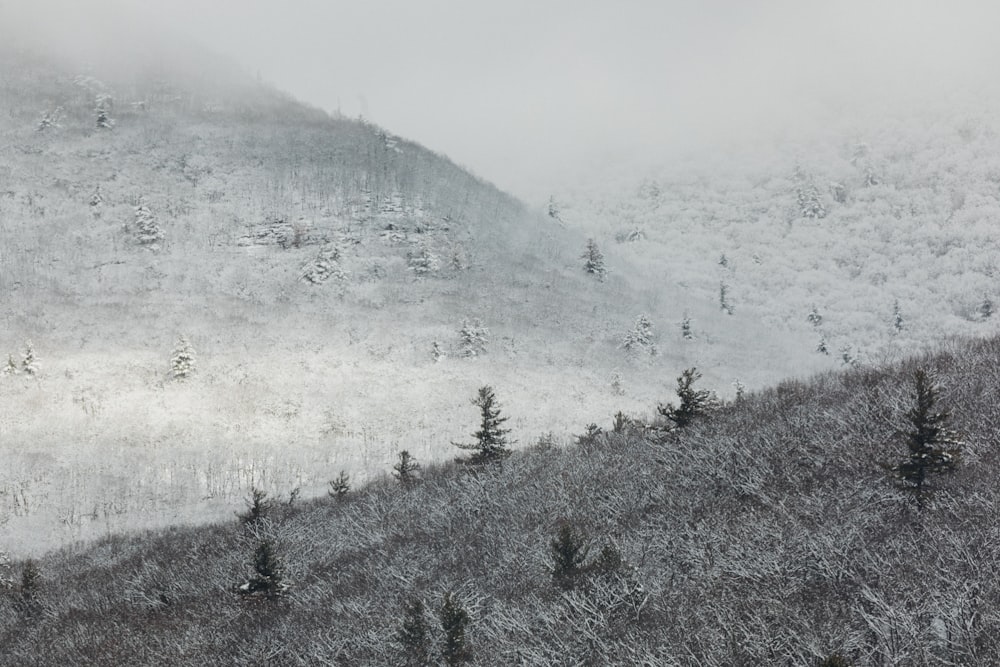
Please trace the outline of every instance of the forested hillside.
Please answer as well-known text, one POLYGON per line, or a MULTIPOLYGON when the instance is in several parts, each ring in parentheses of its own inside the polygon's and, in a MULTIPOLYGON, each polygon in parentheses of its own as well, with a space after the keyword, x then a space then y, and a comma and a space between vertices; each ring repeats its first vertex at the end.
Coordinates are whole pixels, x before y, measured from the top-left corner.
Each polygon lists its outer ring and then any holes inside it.
POLYGON ((511 428, 523 444, 545 432, 566 433, 648 404, 681 369, 696 364, 729 395, 739 386, 761 386, 795 370, 833 365, 749 315, 722 313, 711 298, 684 308, 688 288, 652 283, 609 247, 585 260, 586 236, 525 205, 441 156, 372 124, 314 110, 196 50, 175 55, 65 62, 5 44, 0 62, 0 351, 0 441, 5 462, 0 478, 0 534, 16 554, 133 526, 162 525, 228 515, 253 484, 277 493, 319 494, 342 468, 360 479, 382 473, 402 446, 428 461, 447 457, 448 443, 465 433, 468 398, 484 383, 494 384, 519 416, 511 428))
MULTIPOLYGON (((997 580, 998 548, 993 518, 1000 500, 996 485, 1000 340, 957 344, 898 365, 822 374, 807 381, 789 381, 714 408, 705 395, 682 427, 676 417, 683 404, 667 405, 656 430, 621 420, 615 432, 591 433, 574 443, 547 439, 492 463, 396 468, 396 477, 306 503, 258 497, 240 517, 210 527, 119 537, 6 567, 11 583, 0 601, 3 665, 67 664, 620 665, 985 665, 998 660, 997 580)), ((517 416, 502 404, 495 416, 517 416)))

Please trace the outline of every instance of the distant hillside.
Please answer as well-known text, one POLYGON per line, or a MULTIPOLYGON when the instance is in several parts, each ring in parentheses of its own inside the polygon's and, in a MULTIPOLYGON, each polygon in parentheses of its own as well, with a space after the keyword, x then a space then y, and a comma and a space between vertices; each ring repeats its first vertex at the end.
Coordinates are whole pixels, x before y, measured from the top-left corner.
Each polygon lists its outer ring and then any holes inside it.
POLYGON ((567 225, 616 246, 624 259, 667 284, 685 284, 690 300, 718 300, 721 284, 736 312, 747 312, 781 332, 791 333, 816 350, 822 341, 832 359, 872 363, 918 351, 947 335, 993 335, 1000 322, 994 315, 1000 295, 995 221, 1000 214, 1000 129, 992 116, 981 112, 981 101, 956 98, 925 107, 875 115, 849 110, 821 130, 793 131, 774 143, 763 137, 740 146, 665 156, 663 167, 630 169, 616 165, 553 194, 555 204, 567 225))
POLYGON ((592 420, 608 426, 615 411, 638 412, 664 392, 681 369, 697 364, 724 395, 734 393, 733 381, 755 388, 789 374, 834 365, 742 313, 725 315, 712 300, 688 304, 685 287, 652 281, 625 256, 605 245, 607 279, 584 272, 585 236, 509 196, 440 155, 361 120, 334 117, 300 103, 195 49, 179 58, 162 44, 132 61, 127 56, 74 64, 5 45, 0 65, 0 361, 13 371, 0 376, 0 441, 6 464, 0 475, 0 537, 20 554, 113 530, 226 517, 253 483, 276 493, 319 494, 342 468, 360 478, 379 475, 405 447, 427 462, 449 456, 449 443, 468 433, 469 400, 482 384, 492 384, 518 417, 511 425, 523 445, 545 432, 578 433, 592 420), (193 349, 195 372, 182 381, 171 364, 183 336, 193 349), (652 327, 629 352, 622 345, 643 314, 652 327), (685 312, 691 320, 691 338, 681 335, 685 312))
POLYGON ((6 571, 13 582, 0 600, 0 663, 12 665, 183 664, 382 665, 437 664, 448 649, 455 665, 466 650, 473 665, 720 665, 886 665, 993 664, 1000 656, 999 619, 989 602, 1000 595, 994 571, 1000 564, 994 520, 999 499, 996 478, 1000 339, 961 344, 890 367, 829 373, 754 393, 681 430, 666 434, 633 430, 595 435, 577 445, 540 442, 496 467, 434 466, 407 489, 387 477, 343 497, 273 508, 268 517, 246 527, 234 518, 215 526, 104 539, 93 546, 50 554, 31 565, 13 562, 6 571), (906 458, 907 413, 916 409, 914 371, 925 370, 941 386, 928 414, 951 413, 940 425, 958 432, 963 443, 958 469, 928 478, 924 508, 894 482, 889 468, 906 458), (237 592, 255 575, 254 558, 265 540, 278 560, 258 558, 279 596, 272 600, 237 592), (446 642, 440 610, 451 593, 451 644, 446 642))

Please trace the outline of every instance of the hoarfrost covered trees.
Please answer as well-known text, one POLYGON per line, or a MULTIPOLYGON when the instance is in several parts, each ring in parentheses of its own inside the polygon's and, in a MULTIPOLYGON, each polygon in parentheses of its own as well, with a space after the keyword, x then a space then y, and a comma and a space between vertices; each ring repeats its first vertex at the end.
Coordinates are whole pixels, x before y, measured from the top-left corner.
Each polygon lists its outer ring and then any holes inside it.
POLYGON ((819 190, 814 184, 810 183, 800 187, 797 191, 797 200, 800 216, 805 218, 814 219, 821 219, 826 217, 827 211, 821 199, 819 190))
POLYGON ((174 346, 170 361, 171 373, 172 378, 176 380, 185 380, 195 373, 195 352, 190 342, 185 335, 180 335, 174 346))
POLYGON ((425 243, 420 243, 416 248, 408 254, 407 260, 409 268, 418 276, 428 276, 438 271, 440 267, 440 262, 437 256, 433 253, 425 243))
POLYGON ((584 266, 584 270, 588 273, 597 277, 599 281, 603 281, 607 272, 604 263, 604 258, 594 239, 590 238, 587 242, 586 248, 580 259, 585 259, 584 266))
POLYGON ((104 129, 108 130, 113 129, 115 122, 111 117, 114 105, 112 96, 105 94, 100 94, 96 96, 94 113, 96 117, 96 125, 98 129, 104 129))
POLYGON ((480 356, 485 353, 487 345, 489 341, 489 331, 478 318, 463 320, 459 334, 460 340, 460 347, 462 356, 471 358, 480 356))
POLYGON ((688 426, 698 418, 704 416, 714 408, 718 402, 714 393, 709 390, 698 390, 693 387, 694 383, 703 376, 694 368, 690 368, 683 371, 681 376, 677 380, 677 388, 676 392, 679 399, 679 404, 676 408, 673 404, 660 404, 657 408, 658 413, 674 424, 674 428, 682 428, 688 426))
POLYGON ((332 278, 343 280, 348 276, 340 265, 340 251, 334 244, 326 244, 319 252, 315 258, 304 267, 301 277, 302 281, 312 284, 321 284, 332 278))
POLYGON ((501 461, 510 455, 508 435, 511 430, 503 428, 503 424, 509 419, 505 416, 501 416, 500 407, 493 388, 487 385, 479 388, 477 396, 472 402, 480 411, 481 418, 480 427, 473 435, 477 442, 471 444, 453 443, 458 448, 476 451, 465 461, 474 464, 501 461))
POLYGON ((905 416, 912 429, 904 435, 909 452, 906 457, 890 468, 902 489, 914 494, 918 507, 923 508, 928 495, 925 485, 929 474, 954 471, 958 463, 962 444, 955 433, 947 429, 946 425, 950 418, 950 413, 944 410, 938 411, 936 406, 940 393, 940 389, 933 377, 922 368, 914 372, 914 404, 905 416))
POLYGON ((134 234, 136 242, 141 246, 151 249, 157 249, 158 245, 164 238, 164 233, 157 222, 154 215, 148 206, 142 204, 134 208, 134 234))
POLYGON ((641 314, 637 319, 633 328, 626 333, 623 340, 622 347, 629 353, 644 351, 654 355, 656 354, 657 350, 653 340, 654 335, 653 326, 650 319, 645 314, 641 314))
POLYGON ((20 371, 31 377, 37 375, 39 370, 38 363, 32 342, 30 340, 25 342, 25 350, 23 354, 20 371))

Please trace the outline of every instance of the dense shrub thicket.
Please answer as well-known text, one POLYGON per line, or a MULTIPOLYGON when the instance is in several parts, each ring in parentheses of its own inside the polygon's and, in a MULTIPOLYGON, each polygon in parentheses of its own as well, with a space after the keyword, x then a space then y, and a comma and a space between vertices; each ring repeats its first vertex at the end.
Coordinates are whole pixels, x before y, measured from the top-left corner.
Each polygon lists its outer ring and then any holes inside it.
POLYGON ((1000 564, 997 428, 1000 423, 1000 340, 952 345, 949 350, 885 369, 864 368, 781 385, 730 404, 662 439, 634 429, 597 435, 576 446, 557 447, 550 440, 508 457, 503 466, 426 466, 421 484, 405 489, 387 478, 337 499, 276 505, 259 520, 129 537, 110 537, 90 547, 54 553, 31 564, 29 606, 15 583, 0 599, 0 663, 12 665, 307 664, 379 665, 410 664, 426 655, 454 664, 735 665, 983 665, 1000 658, 1000 582, 994 574, 1000 564), (907 460, 913 417, 920 406, 913 380, 918 369, 935 378, 935 406, 964 438, 961 466, 926 483, 920 507, 881 462, 907 460), (240 595, 253 556, 252 581, 264 582, 264 595, 240 595), (280 553, 280 568, 268 556, 280 553))

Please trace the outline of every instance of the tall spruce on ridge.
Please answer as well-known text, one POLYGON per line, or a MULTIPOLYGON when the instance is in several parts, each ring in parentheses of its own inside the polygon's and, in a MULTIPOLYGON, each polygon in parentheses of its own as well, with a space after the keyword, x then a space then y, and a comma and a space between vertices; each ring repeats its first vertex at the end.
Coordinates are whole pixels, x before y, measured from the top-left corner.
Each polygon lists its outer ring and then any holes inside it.
POLYGON ((509 456, 511 451, 508 447, 510 443, 507 436, 511 430, 503 428, 503 424, 510 418, 500 415, 500 405, 491 386, 487 385, 479 388, 477 397, 471 402, 480 409, 481 418, 480 429, 472 435, 476 440, 474 444, 452 443, 462 449, 473 450, 477 452, 464 461, 475 464, 500 461, 509 456))
POLYGON ((693 384, 703 376, 693 367, 683 371, 681 375, 677 380, 678 386, 676 391, 681 403, 676 407, 672 404, 660 404, 657 408, 658 413, 673 423, 675 428, 682 428, 691 424, 694 420, 710 411, 716 404, 717 400, 713 392, 709 390, 695 390, 693 384))
POLYGON ((957 465, 962 445, 955 433, 945 427, 951 415, 947 410, 936 411, 935 407, 941 390, 931 375, 921 368, 914 372, 914 405, 904 416, 914 429, 904 435, 909 452, 906 458, 890 468, 903 488, 914 494, 918 507, 923 508, 928 494, 925 486, 928 474, 954 471, 957 465))

